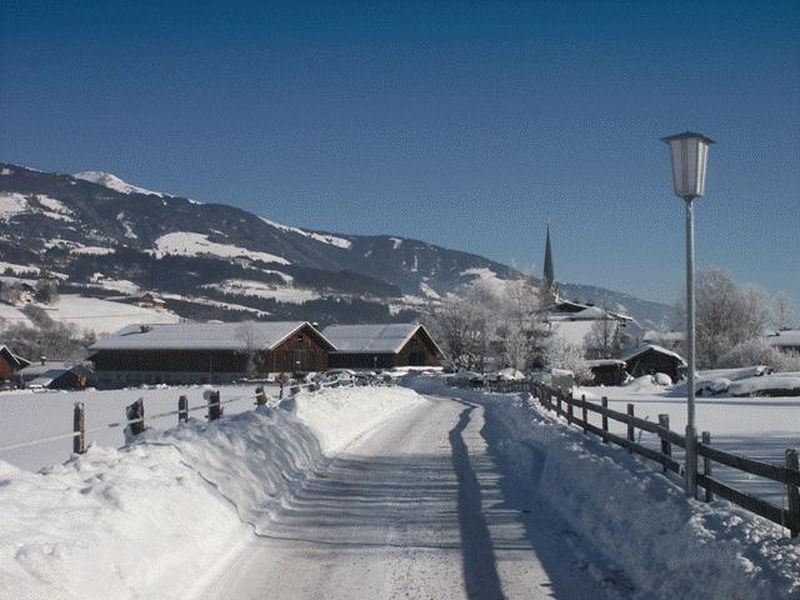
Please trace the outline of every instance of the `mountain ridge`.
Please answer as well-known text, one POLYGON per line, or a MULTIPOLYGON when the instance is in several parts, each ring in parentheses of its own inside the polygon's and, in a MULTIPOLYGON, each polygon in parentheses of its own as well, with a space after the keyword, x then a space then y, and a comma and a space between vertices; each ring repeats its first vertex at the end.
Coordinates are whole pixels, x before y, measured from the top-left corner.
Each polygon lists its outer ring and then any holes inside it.
MULTIPOLYGON (((106 172, 89 172, 93 181, 74 175, 44 172, 8 163, 0 163, 0 222, 6 225, 0 239, 0 262, 59 274, 70 289, 89 294, 114 290, 101 282, 127 280, 140 289, 181 296, 181 301, 192 303, 192 297, 223 301, 276 318, 307 318, 325 323, 343 319, 367 321, 415 318, 427 303, 485 276, 502 281, 521 276, 515 269, 479 255, 395 235, 355 235, 298 228, 222 203, 208 203, 141 188, 106 172)), ((626 294, 591 286, 560 284, 568 297, 571 289, 580 292, 580 300, 615 306, 621 305, 642 321, 659 322, 671 308, 626 294)))

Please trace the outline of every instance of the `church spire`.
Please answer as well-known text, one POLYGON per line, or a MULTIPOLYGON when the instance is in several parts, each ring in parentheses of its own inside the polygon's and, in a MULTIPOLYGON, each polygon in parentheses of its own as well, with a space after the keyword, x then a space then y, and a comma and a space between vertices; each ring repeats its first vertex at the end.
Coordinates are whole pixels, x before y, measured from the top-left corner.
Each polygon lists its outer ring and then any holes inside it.
POLYGON ((558 295, 556 284, 550 234, 549 222, 547 226, 546 246, 545 250, 544 267, 543 273, 544 277, 542 286, 544 294, 545 302, 551 303, 555 301, 558 295))
POLYGON ((548 289, 552 289, 554 285, 555 281, 554 269, 551 244, 549 222, 547 228, 546 245, 544 263, 544 276, 545 284, 548 289))

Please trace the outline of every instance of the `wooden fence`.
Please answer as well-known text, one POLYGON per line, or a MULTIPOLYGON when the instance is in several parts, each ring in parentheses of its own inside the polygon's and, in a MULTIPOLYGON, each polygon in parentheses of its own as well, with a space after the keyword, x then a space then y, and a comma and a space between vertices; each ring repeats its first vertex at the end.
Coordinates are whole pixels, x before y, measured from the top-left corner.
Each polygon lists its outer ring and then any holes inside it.
MULTIPOLYGON (((203 393, 207 404, 189 407, 187 396, 181 394, 178 399, 178 409, 145 416, 145 402, 143 397, 125 407, 125 420, 106 424, 86 430, 86 411, 84 402, 75 402, 73 407, 72 432, 12 444, 0 447, 0 452, 34 446, 55 441, 72 439, 72 450, 74 454, 82 454, 86 452, 89 435, 101 431, 117 428, 124 428, 133 438, 146 430, 145 419, 154 420, 177 415, 177 423, 186 422, 191 411, 207 410, 205 417, 210 421, 222 418, 224 413, 223 405, 243 401, 255 401, 255 406, 265 406, 271 402, 263 387, 257 387, 254 394, 221 399, 220 392, 216 390, 209 390, 203 393)), ((337 379, 326 382, 316 382, 304 383, 293 381, 286 383, 280 382, 279 395, 275 402, 282 400, 285 393, 292 397, 303 390, 318 391, 322 389, 358 385, 354 379, 337 379)), ((380 385, 386 382, 370 381, 369 385, 380 385)))
MULTIPOLYGON (((702 469, 697 469, 697 484, 704 489, 704 500, 710 502, 717 495, 788 529, 792 538, 800 536, 800 473, 797 450, 789 448, 785 453, 785 467, 717 449, 711 445, 711 434, 706 430, 696 442, 698 461, 702 461, 702 469), (713 471, 714 463, 783 484, 787 491, 788 508, 777 506, 760 498, 736 489, 714 478, 713 471)), ((634 453, 659 463, 665 473, 672 472, 685 477, 684 466, 673 458, 673 446, 686 449, 686 437, 669 428, 669 415, 661 414, 657 423, 635 416, 634 404, 628 404, 625 413, 608 408, 608 398, 602 397, 600 404, 587 401, 584 396, 575 400, 570 393, 565 393, 531 381, 524 380, 488 383, 490 391, 504 393, 527 392, 532 394, 544 408, 567 420, 568 424, 581 428, 584 433, 598 436, 606 443, 614 443, 634 453), (660 439, 659 451, 637 443, 636 430, 652 433, 660 439), (626 425, 626 435, 622 436, 609 431, 609 419, 626 425), (590 415, 596 415, 595 424, 591 422, 590 415)))

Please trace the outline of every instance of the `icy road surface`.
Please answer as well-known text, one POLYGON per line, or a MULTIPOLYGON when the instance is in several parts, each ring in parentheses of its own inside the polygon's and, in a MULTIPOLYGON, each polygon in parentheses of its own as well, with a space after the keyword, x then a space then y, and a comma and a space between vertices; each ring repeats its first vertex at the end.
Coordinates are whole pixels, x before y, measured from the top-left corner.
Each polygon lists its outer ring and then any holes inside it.
MULTIPOLYGON (((317 473, 275 519, 255 525, 260 533, 217 573, 208 575, 215 582, 200 596, 206 600, 229 599, 403 599, 594 598, 625 597, 625 579, 592 559, 596 552, 543 503, 530 502, 530 485, 501 470, 481 432, 484 425, 484 408, 430 395, 427 402, 394 418, 338 455, 324 472, 317 473), (538 505, 540 510, 524 510, 520 507, 538 505)), ((533 478, 529 472, 518 477, 533 478)))

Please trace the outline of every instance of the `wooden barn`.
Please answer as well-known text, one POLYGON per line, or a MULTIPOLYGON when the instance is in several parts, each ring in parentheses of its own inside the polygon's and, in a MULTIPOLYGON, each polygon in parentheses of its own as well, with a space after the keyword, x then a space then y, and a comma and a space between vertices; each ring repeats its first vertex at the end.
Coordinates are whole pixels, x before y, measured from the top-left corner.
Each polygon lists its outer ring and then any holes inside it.
POLYGON ((587 364, 593 375, 593 379, 590 385, 620 386, 625 382, 628 376, 625 361, 616 359, 598 359, 587 361, 587 364))
POLYGON ((5 345, 0 345, 0 381, 8 381, 14 379, 17 372, 31 364, 29 361, 15 354, 5 345))
POLYGON ((444 354, 424 327, 418 324, 369 324, 367 325, 333 325, 324 329, 323 334, 336 348, 329 356, 330 367, 337 368, 366 369, 380 369, 404 366, 440 366, 444 354))
POLYGON ((188 323, 129 326, 102 340, 92 346, 90 360, 94 363, 99 385, 105 387, 151 383, 185 384, 190 383, 224 383, 250 376, 261 376, 271 373, 298 373, 326 370, 328 363, 328 353, 335 348, 320 332, 307 322, 246 322, 242 323, 188 323))
POLYGON ((687 363, 680 355, 673 351, 656 345, 651 344, 643 346, 627 355, 622 357, 627 366, 627 372, 634 377, 638 377, 650 374, 663 373, 669 375, 674 382, 682 378, 687 368, 687 363))

